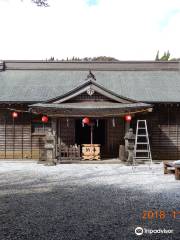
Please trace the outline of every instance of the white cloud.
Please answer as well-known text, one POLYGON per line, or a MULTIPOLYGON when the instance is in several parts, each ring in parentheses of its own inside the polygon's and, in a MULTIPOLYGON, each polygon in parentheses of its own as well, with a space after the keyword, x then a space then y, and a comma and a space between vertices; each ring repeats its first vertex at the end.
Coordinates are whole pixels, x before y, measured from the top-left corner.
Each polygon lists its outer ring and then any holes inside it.
POLYGON ((54 56, 58 59, 75 56, 79 57, 104 55, 111 56, 124 60, 139 60, 147 59, 154 60, 158 48, 161 53, 169 49, 172 55, 176 57, 180 57, 180 48, 179 43, 180 29, 178 25, 180 22, 180 0, 153 0, 149 1, 141 0, 99 0, 98 4, 89 6, 86 0, 50 0, 51 8, 40 8, 31 4, 30 0, 13 0, 0 0, 0 20, 1 24, 0 55, 0 59, 45 59, 54 56))

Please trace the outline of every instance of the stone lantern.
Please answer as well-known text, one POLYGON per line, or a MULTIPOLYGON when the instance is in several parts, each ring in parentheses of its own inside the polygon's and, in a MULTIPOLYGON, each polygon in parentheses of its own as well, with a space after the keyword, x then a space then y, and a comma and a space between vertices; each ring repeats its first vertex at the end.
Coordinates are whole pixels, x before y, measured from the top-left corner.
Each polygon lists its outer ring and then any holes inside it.
POLYGON ((48 165, 56 165, 57 160, 55 158, 55 137, 52 132, 51 129, 48 129, 48 131, 45 137, 45 147, 44 145, 45 152, 45 156, 47 164, 48 165))
POLYGON ((125 148, 128 153, 128 157, 127 162, 129 163, 133 163, 134 152, 135 140, 135 134, 133 134, 133 130, 131 127, 125 135, 124 139, 128 141, 125 142, 127 142, 125 148))

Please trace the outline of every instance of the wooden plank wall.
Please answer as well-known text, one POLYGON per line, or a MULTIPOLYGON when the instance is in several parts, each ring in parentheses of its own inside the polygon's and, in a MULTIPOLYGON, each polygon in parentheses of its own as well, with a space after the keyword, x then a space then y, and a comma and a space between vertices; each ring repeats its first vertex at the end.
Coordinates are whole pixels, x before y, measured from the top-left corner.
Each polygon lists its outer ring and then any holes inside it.
MULTIPOLYGON (((152 154, 153 159, 162 160, 173 160, 180 159, 180 108, 176 105, 166 105, 162 104, 164 105, 155 105, 154 107, 154 111, 143 116, 142 114, 138 116, 137 115, 137 119, 147 119, 148 129, 150 137, 150 139, 152 154)), ((135 125, 134 128, 135 130, 135 125)))
MULTIPOLYGON (((133 119, 132 125, 135 131, 136 119, 147 119, 151 145, 153 159, 169 160, 170 159, 180 159, 180 108, 176 105, 155 105, 152 113, 136 115, 133 119)), ((39 159, 40 151, 44 147, 43 135, 33 134, 31 124, 31 118, 30 114, 20 114, 18 118, 13 122, 10 112, 0 111, 0 159, 21 159, 28 158, 39 159)), ((117 158, 120 144, 124 144, 124 122, 123 118, 115 118, 115 127, 113 127, 112 118, 107 120, 107 145, 108 155, 117 158)), ((69 119, 69 127, 67 124, 67 119, 62 119, 58 121, 58 142, 60 141, 68 145, 75 144, 75 122, 73 119, 69 119)))
POLYGON ((4 117, 2 113, 0 113, 0 158, 5 158, 6 146, 6 137, 5 139, 6 131, 4 117))
POLYGON ((152 147, 153 153, 156 158, 157 155, 157 159, 179 159, 180 157, 180 111, 178 107, 168 105, 167 107, 160 106, 155 109, 155 117, 153 118, 152 125, 152 138, 151 136, 152 147))
POLYGON ((0 159, 39 159, 40 155, 40 151, 43 147, 44 146, 43 135, 41 136, 37 134, 32 134, 31 123, 31 118, 30 114, 26 114, 24 113, 19 114, 18 118, 13 121, 13 120, 11 116, 8 112, 0 112, 0 159))
POLYGON ((107 122, 107 140, 108 156, 113 157, 118 157, 119 153, 119 145, 124 144, 124 140, 125 130, 124 121, 122 117, 120 118, 121 117, 113 119, 115 120, 115 126, 113 126, 112 118, 108 119, 107 122))

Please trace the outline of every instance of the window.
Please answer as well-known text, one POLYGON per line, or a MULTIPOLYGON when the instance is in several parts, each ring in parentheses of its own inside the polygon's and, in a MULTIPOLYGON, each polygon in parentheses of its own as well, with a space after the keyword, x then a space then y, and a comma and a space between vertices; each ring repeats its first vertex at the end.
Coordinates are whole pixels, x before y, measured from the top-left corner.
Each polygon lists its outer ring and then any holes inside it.
POLYGON ((48 129, 51 129, 51 118, 50 120, 49 118, 47 123, 43 123, 41 119, 42 116, 32 116, 31 127, 32 125, 32 133, 44 133, 48 131, 48 129))

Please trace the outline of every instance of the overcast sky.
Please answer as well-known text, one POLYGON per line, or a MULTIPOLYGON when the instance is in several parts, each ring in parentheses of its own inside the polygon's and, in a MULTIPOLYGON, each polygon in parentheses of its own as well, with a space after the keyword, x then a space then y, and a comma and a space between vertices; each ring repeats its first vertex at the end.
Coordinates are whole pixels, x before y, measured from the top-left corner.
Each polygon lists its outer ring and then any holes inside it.
POLYGON ((154 60, 157 50, 160 50, 160 56, 165 51, 169 50, 172 57, 180 57, 180 0, 49 0, 51 7, 45 8, 37 7, 28 0, 0 0, 0 59, 37 59, 41 60, 53 56, 59 59, 76 56, 77 57, 109 56, 117 58, 121 60, 154 60))

